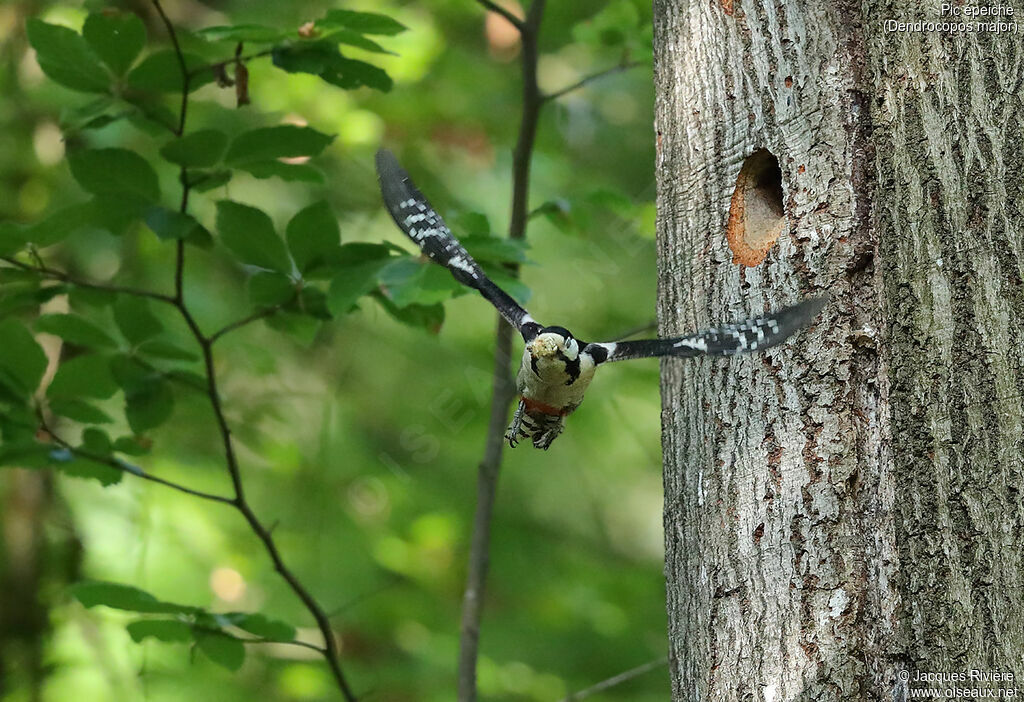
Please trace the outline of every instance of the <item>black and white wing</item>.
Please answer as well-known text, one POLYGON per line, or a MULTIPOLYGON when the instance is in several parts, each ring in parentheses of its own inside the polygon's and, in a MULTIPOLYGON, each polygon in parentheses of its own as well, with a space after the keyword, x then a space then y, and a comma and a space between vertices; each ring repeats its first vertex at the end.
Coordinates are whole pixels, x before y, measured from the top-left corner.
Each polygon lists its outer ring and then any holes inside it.
POLYGON ((525 341, 531 341, 542 328, 512 297, 490 280, 452 233, 389 150, 381 149, 376 153, 376 168, 384 203, 399 228, 433 261, 446 267, 458 281, 480 292, 514 328, 521 333, 525 341))
POLYGON ((619 342, 591 343, 583 349, 594 358, 595 364, 639 358, 664 356, 687 357, 702 355, 730 355, 764 350, 779 345, 795 332, 810 323, 817 315, 827 301, 828 297, 808 298, 795 305, 771 314, 746 320, 736 324, 724 325, 683 337, 619 342))

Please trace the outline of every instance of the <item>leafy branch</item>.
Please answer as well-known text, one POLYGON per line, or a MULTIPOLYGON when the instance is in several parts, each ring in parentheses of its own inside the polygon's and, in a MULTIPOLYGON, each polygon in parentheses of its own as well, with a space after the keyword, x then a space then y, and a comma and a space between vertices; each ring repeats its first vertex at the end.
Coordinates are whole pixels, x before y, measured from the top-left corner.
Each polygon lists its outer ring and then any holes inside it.
MULTIPOLYGON (((41 222, 27 227, 8 222, 0 223, 0 261, 36 279, 4 302, 29 307, 67 289, 61 285, 42 287, 40 280, 54 280, 72 287, 107 294, 91 298, 113 308, 114 321, 128 344, 127 351, 98 325, 81 314, 42 315, 36 322, 36 331, 52 333, 90 352, 63 360, 47 390, 47 412, 87 425, 112 421, 106 413, 82 399, 109 399, 119 388, 124 391, 126 417, 134 435, 113 441, 98 427, 86 426, 79 447, 60 437, 48 423, 35 398, 48 361, 29 330, 14 318, 0 321, 9 342, 0 349, 0 465, 54 465, 73 475, 97 478, 107 486, 130 474, 202 500, 232 505, 258 539, 276 571, 314 619, 324 640, 316 649, 324 657, 343 697, 350 702, 357 699, 341 668, 338 644, 327 613, 286 562, 271 532, 249 502, 219 387, 213 344, 229 333, 283 311, 319 320, 349 312, 357 299, 374 291, 378 275, 392 263, 408 261, 386 247, 362 244, 340 246, 338 222, 324 201, 306 207, 289 221, 286 247, 264 211, 226 199, 217 203, 220 242, 242 263, 263 270, 250 278, 250 297, 257 310, 207 334, 197 320, 186 289, 187 245, 213 246, 213 236, 188 212, 192 191, 207 190, 227 182, 232 172, 207 170, 219 164, 263 177, 315 180, 319 172, 306 165, 283 163, 280 158, 317 156, 333 139, 311 128, 282 125, 248 130, 232 140, 216 129, 188 130, 190 92, 213 79, 213 70, 190 70, 197 57, 185 53, 178 35, 160 0, 151 0, 174 51, 153 53, 138 61, 146 40, 145 24, 132 13, 91 13, 81 32, 30 18, 27 33, 45 75, 68 88, 103 97, 77 110, 80 130, 102 126, 130 113, 104 114, 118 98, 130 103, 146 118, 165 127, 175 138, 160 149, 161 157, 176 165, 182 194, 176 210, 161 207, 158 173, 140 154, 121 148, 77 149, 68 154, 72 175, 94 200, 63 208, 41 222), (149 450, 141 434, 168 419, 173 399, 167 380, 181 380, 207 395, 233 491, 230 497, 209 493, 151 474, 115 456, 115 452, 137 455, 149 450), (35 250, 57 243, 80 228, 94 227, 120 234, 140 219, 161 239, 174 242, 173 294, 83 280, 45 264, 35 250), (199 356, 159 337, 165 327, 146 305, 149 300, 174 309, 199 349, 199 356), (145 359, 201 361, 202 375, 186 370, 162 371, 145 359), (314 273, 341 283, 330 298, 305 277, 314 273), (181 93, 176 116, 162 107, 162 93, 181 93), (369 258, 373 274, 351 290, 352 268, 364 271, 369 258), (24 247, 28 252, 28 262, 12 255, 24 247)), ((249 25, 214 29, 228 35, 256 33, 274 42, 275 64, 287 72, 314 72, 327 82, 349 90, 363 85, 387 91, 391 80, 379 67, 341 55, 338 42, 384 50, 362 33, 393 35, 405 28, 384 14, 330 11, 317 25, 339 37, 336 42, 277 42, 282 33, 249 25)), ((228 654, 211 644, 215 661, 236 664, 240 643, 228 654)), ((239 35, 234 58, 213 66, 244 62, 239 35)), ((147 612, 156 612, 143 594, 130 598, 147 612)), ((124 590, 100 588, 116 601, 124 590)), ((170 608, 178 613, 193 614, 194 608, 170 608)), ((172 625, 168 637, 181 635, 172 625)))
MULTIPOLYGON (((210 337, 203 333, 186 303, 184 290, 185 240, 178 239, 176 249, 174 305, 184 320, 201 350, 207 383, 207 392, 221 439, 224 455, 234 492, 230 504, 238 510, 261 543, 273 563, 275 570, 287 583, 315 620, 324 640, 323 648, 319 649, 329 666, 336 683, 346 700, 353 702, 357 699, 341 667, 336 639, 328 617, 324 609, 284 561, 270 531, 259 518, 247 499, 229 425, 221 401, 213 352, 213 344, 217 337, 243 324, 230 325, 210 337)), ((151 0, 164 23, 178 59, 182 78, 182 97, 177 134, 180 139, 184 134, 188 105, 190 74, 173 25, 165 13, 159 0, 151 0)), ((190 189, 187 166, 181 165, 182 196, 179 211, 183 214, 187 212, 190 189)))
POLYGON ((41 264, 35 265, 27 264, 9 256, 0 256, 0 260, 16 268, 48 279, 57 280, 77 287, 117 294, 125 294, 137 297, 152 299, 167 304, 174 305, 174 297, 156 292, 137 288, 100 284, 91 282, 76 278, 66 273, 41 264))

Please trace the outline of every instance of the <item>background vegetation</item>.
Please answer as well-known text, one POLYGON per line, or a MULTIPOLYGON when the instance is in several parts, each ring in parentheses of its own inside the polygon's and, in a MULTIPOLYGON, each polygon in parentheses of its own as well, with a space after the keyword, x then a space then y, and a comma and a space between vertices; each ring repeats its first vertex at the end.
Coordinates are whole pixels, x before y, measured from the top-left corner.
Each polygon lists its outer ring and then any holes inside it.
MULTIPOLYGON (((330 613, 343 645, 342 662, 358 694, 377 700, 450 700, 453 691, 459 611, 475 488, 488 412, 494 313, 477 295, 462 295, 444 303, 444 323, 403 324, 371 298, 327 323, 298 315, 250 324, 217 342, 217 370, 250 501, 272 530, 287 562, 330 613)), ((309 700, 337 698, 328 669, 315 653, 283 644, 253 644, 240 670, 233 674, 183 643, 133 642, 125 627, 139 616, 105 607, 84 608, 69 586, 86 579, 132 584, 164 600, 216 611, 253 611, 297 626, 300 640, 320 642, 308 613, 276 574, 262 547, 236 511, 129 477, 113 487, 65 473, 12 469, 0 471, 3 531, 0 559, 0 700, 216 699, 309 700)), ((546 454, 524 447, 506 453, 497 507, 480 670, 480 695, 492 700, 553 700, 665 653, 657 364, 644 362, 605 369, 563 437, 546 454)), ((230 133, 285 123, 304 124, 336 137, 311 163, 324 174, 322 183, 236 175, 227 185, 193 196, 191 212, 216 235, 216 201, 226 198, 264 208, 282 233, 296 212, 323 198, 339 220, 342 242, 390 242, 411 251, 380 206, 371 157, 381 143, 392 148, 459 234, 483 233, 482 213, 497 236, 507 228, 511 150, 517 127, 519 80, 514 33, 469 0, 343 6, 388 13, 408 28, 398 35, 373 38, 396 56, 345 48, 346 54, 384 68, 395 82, 390 92, 334 87, 311 75, 283 73, 266 58, 248 63, 251 106, 235 109, 236 92, 208 85, 193 93, 188 129, 215 128, 230 133)), ((533 167, 532 207, 550 203, 530 224, 522 282, 533 292, 528 307, 540 321, 565 324, 586 339, 614 338, 653 319, 655 289, 650 72, 641 68, 606 77, 562 98, 543 113, 533 167)), ((157 154, 166 137, 136 118, 80 129, 89 97, 45 78, 25 37, 29 17, 80 30, 88 12, 112 6, 102 2, 12 2, 1 6, 0 221, 7 227, 38 222, 85 198, 64 157, 81 149, 120 146, 136 151, 158 170, 164 206, 175 207, 177 169, 157 154)), ((625 45, 640 59, 650 35, 647 3, 615 1, 608 3, 551 3, 541 31, 540 85, 551 92, 622 60, 625 45)), ((173 291, 174 245, 136 224, 118 237, 89 227, 40 252, 48 264, 84 279, 173 291)), ((150 473, 223 495, 230 487, 206 396, 177 390, 166 422, 142 433, 151 451, 133 460, 150 473)), ((250 273, 220 246, 190 250, 184 289, 201 325, 212 330, 252 312, 250 273)), ((167 13, 181 31, 248 23, 294 29, 336 7, 327 2, 260 2, 167 2, 167 13)), ((594 699, 663 701, 669 693, 663 668, 594 699)), ((3 318, 31 323, 34 316, 10 273, 0 287, 3 318)), ((117 5, 144 18, 150 50, 167 47, 167 36, 151 6, 142 1, 117 5)), ((97 404, 115 419, 109 436, 131 435, 120 394, 97 404)), ((59 313, 60 297, 45 303, 59 313)))

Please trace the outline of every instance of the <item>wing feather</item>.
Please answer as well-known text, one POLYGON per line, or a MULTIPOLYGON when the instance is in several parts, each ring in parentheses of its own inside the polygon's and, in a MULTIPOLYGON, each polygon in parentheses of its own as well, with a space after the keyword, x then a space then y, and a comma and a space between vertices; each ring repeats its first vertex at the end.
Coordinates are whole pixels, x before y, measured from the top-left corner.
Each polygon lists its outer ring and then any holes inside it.
POLYGON ((584 350, 592 355, 597 363, 661 356, 688 357, 703 355, 730 355, 764 350, 779 345, 795 332, 810 323, 818 314, 827 301, 827 296, 808 299, 774 313, 732 324, 724 325, 682 337, 619 342, 591 343, 584 350))
POLYGON ((431 260, 446 267, 458 281, 480 292, 517 331, 529 342, 538 334, 541 327, 511 296, 490 280, 453 234, 416 186, 391 152, 381 148, 376 155, 376 168, 384 202, 395 223, 431 260))

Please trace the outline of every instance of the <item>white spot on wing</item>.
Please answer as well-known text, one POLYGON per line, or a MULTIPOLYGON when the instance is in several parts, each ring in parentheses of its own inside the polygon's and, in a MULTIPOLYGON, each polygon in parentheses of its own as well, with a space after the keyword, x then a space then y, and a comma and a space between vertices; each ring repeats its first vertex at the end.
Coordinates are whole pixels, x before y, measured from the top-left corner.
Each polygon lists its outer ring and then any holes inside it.
POLYGON ((448 260, 448 265, 474 275, 476 274, 475 268, 472 265, 463 255, 459 254, 448 260))

